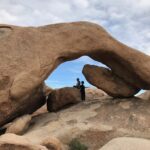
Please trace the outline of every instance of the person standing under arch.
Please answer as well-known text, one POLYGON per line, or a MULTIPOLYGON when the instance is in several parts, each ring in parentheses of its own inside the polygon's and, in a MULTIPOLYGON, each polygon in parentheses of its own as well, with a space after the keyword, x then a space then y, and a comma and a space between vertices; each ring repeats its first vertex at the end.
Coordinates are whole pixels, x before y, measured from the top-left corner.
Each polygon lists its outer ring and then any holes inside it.
POLYGON ((84 102, 85 100, 85 90, 84 81, 82 81, 80 87, 81 98, 84 102))

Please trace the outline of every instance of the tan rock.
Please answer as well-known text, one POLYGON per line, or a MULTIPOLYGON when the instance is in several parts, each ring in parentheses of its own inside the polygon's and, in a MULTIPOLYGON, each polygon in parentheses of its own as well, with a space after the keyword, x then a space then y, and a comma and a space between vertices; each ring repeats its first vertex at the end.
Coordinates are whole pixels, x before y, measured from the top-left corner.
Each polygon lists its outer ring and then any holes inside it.
POLYGON ((107 95, 105 92, 100 89, 94 88, 87 88, 85 89, 86 95, 86 100, 94 100, 98 99, 107 95))
POLYGON ((123 137, 119 137, 121 138, 116 138, 112 140, 105 145, 101 148, 98 150, 149 150, 150 148, 150 140, 139 138, 123 137))
MULTIPOLYGON (((85 89, 86 95, 86 101, 91 100, 89 101, 93 100, 91 101, 96 100, 101 98, 105 99, 105 95, 107 98, 107 94, 103 91, 99 89, 95 88, 87 88, 85 89)), ((32 116, 35 116, 40 115, 46 113, 47 113, 47 108, 45 104, 44 106, 43 106, 33 113, 32 116)), ((50 90, 50 94, 52 91, 54 90, 50 90)))
POLYGON ((93 65, 85 65, 83 69, 83 73, 86 79, 92 84, 100 89, 101 89, 110 95, 110 96, 115 97, 130 97, 137 93, 139 90, 139 89, 132 86, 126 82, 116 75, 114 74, 108 69, 101 67, 100 67, 93 65))
POLYGON ((56 138, 52 137, 49 137, 45 139, 41 142, 41 146, 42 145, 48 148, 48 150, 62 150, 62 145, 60 141, 56 138))
MULTIPOLYGON (((72 23, 63 23, 44 26, 38 27, 22 27, 7 25, 0 25, 0 48, 0 92, 0 126, 21 115, 34 111, 42 105, 44 104, 43 87, 43 82, 52 72, 58 65, 66 61, 73 60, 85 55, 89 56, 95 60, 103 63, 109 67, 112 71, 112 72, 134 88, 143 89, 150 89, 150 67, 149 69, 150 61, 150 57, 138 51, 123 44, 116 40, 112 37, 100 26, 93 23, 85 22, 76 22, 72 23)), ((129 96, 137 92, 130 92, 129 96)), ((125 95, 120 95, 123 97, 125 95)))
POLYGON ((36 145, 32 144, 29 140, 21 136, 16 136, 18 135, 7 133, 9 134, 5 134, 0 137, 0 150, 10 150, 8 149, 15 150, 49 150, 45 147, 40 145, 36 145))
POLYGON ((19 118, 18 118, 12 122, 8 128, 7 127, 6 133, 13 133, 19 135, 23 134, 27 129, 29 126, 31 119, 31 115, 25 115, 23 116, 19 118))
MULTIPOLYGON (((38 141, 44 141, 48 136, 55 137, 59 139, 63 145, 68 145, 72 139, 77 138, 81 143, 86 145, 89 150, 97 150, 104 145, 114 138, 124 136, 141 138, 150 139, 150 101, 145 101, 141 99, 135 97, 126 99, 115 99, 108 96, 104 96, 104 100, 102 97, 97 98, 93 97, 94 99, 89 100, 89 99, 84 102, 79 103, 63 110, 51 113, 42 113, 32 118, 33 125, 29 129, 24 135, 26 138, 31 139, 33 142, 42 143, 38 141)), ((94 90, 92 89, 92 90, 94 94, 94 90)))
POLYGON ((1 126, 7 123, 20 116, 24 114, 28 114, 33 112, 43 105, 46 101, 45 95, 43 93, 43 86, 42 86, 38 88, 37 88, 32 91, 32 94, 26 95, 21 101, 17 101, 12 99, 12 101, 9 100, 8 94, 7 92, 9 91, 2 92, 2 96, 3 98, 5 94, 5 98, 1 100, 0 101, 1 106, 0 109, 0 126, 1 126))
POLYGON ((81 101, 81 97, 80 90, 76 88, 66 87, 65 88, 57 89, 51 92, 49 96, 48 95, 47 103, 47 107, 48 111, 56 111, 61 109, 68 105, 77 103, 81 101))

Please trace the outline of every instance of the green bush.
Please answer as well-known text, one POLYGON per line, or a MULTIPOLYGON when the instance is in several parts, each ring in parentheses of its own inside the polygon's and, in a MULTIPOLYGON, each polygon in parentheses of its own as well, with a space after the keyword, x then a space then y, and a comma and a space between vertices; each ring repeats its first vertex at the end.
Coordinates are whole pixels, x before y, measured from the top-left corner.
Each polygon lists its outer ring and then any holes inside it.
POLYGON ((70 149, 71 150, 88 150, 88 147, 85 145, 81 143, 80 142, 79 140, 75 138, 74 140, 73 138, 69 145, 70 149))

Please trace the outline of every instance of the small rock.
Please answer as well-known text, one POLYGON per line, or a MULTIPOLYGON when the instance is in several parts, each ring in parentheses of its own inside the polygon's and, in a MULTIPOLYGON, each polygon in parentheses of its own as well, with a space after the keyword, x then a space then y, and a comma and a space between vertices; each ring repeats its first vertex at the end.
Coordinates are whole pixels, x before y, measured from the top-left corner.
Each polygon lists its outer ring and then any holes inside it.
POLYGON ((41 142, 41 146, 42 145, 48 148, 48 150, 62 150, 62 145, 60 141, 56 138, 52 137, 54 138, 51 137, 49 137, 45 139, 41 142))
POLYGON ((49 150, 45 147, 40 145, 35 145, 31 143, 32 142, 27 139, 21 136, 15 135, 16 134, 7 133, 9 134, 5 134, 0 137, 0 150, 49 150))

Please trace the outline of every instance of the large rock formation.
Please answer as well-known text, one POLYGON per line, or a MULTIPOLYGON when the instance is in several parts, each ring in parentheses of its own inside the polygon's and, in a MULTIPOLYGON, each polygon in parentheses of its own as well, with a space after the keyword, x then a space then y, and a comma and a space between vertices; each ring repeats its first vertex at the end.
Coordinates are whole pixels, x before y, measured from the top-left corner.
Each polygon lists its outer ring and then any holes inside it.
POLYGON ((83 73, 88 81, 92 84, 100 89, 101 89, 110 95, 114 97, 128 97, 132 96, 138 92, 139 90, 138 88, 130 86, 129 85, 127 82, 125 82, 119 77, 114 74, 113 74, 111 70, 105 68, 92 65, 85 65, 83 69, 83 73))
MULTIPOLYGON (((107 96, 103 96, 98 99, 91 99, 77 104, 73 106, 57 112, 49 113, 46 111, 33 117, 32 120, 32 126, 28 130, 23 136, 29 139, 34 143, 38 141, 42 141, 50 135, 50 136, 58 138, 62 143, 62 145, 68 145, 72 139, 77 139, 83 144, 87 146, 89 150, 97 150, 104 145, 114 138, 127 136, 128 137, 134 137, 146 139, 150 139, 150 101, 143 100, 138 98, 118 99, 114 99, 107 96)), ((95 92, 95 97, 97 95, 95 92)))
MULTIPOLYGON (((150 89, 150 67, 149 69, 150 61, 150 57, 142 53, 119 42, 109 35, 101 26, 87 22, 76 22, 74 23, 66 23, 56 24, 39 27, 22 27, 7 25, 0 25, 0 95, 0 126, 20 115, 34 111, 44 103, 44 98, 42 88, 43 81, 45 80, 58 65, 66 61, 76 59, 84 55, 88 56, 107 65, 111 70, 113 75, 119 77, 122 83, 126 83, 126 88, 139 89, 150 89)), ((127 97, 133 95, 129 92, 131 94, 121 95, 123 97, 127 97)), ((101 74, 100 76, 96 78, 101 78, 101 74)))
MULTIPOLYGON (((36 113, 32 114, 32 118, 27 130, 23 134, 22 136, 10 136, 13 134, 8 134, 1 136, 4 138, 0 138, 0 142, 6 137, 4 141, 6 145, 13 144, 14 146, 18 146, 18 144, 24 144, 19 140, 24 139, 29 140, 28 144, 45 146, 48 149, 60 150, 61 148, 64 150, 69 150, 68 146, 71 144, 68 144, 76 138, 82 144, 86 145, 89 150, 98 150, 106 144, 106 149, 109 144, 108 142, 115 138, 122 137, 142 138, 138 140, 123 139, 111 142, 111 147, 116 148, 115 146, 118 142, 118 147, 120 146, 119 143, 122 143, 124 149, 125 142, 128 149, 137 142, 143 146, 145 139, 150 139, 150 101, 134 97, 135 98, 121 99, 116 99, 112 98, 107 95, 101 95, 98 90, 92 89, 87 89, 87 100, 79 103, 71 107, 55 112, 51 113, 47 112, 45 104, 45 109, 36 113), (93 98, 91 94, 95 96, 93 98)), ((17 126, 18 122, 14 121, 12 126, 17 126)), ((140 148, 145 150, 147 148, 138 146, 140 148)), ((22 120, 22 116, 21 118, 16 120, 22 120)), ((24 126, 20 126, 20 128, 24 126)))

